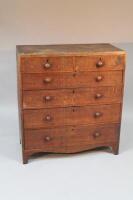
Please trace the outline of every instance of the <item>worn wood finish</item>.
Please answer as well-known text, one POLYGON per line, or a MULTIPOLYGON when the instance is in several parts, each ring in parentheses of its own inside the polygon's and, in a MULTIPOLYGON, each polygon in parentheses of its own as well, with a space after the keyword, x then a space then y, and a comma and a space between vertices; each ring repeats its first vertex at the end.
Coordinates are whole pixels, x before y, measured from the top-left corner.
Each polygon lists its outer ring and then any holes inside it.
POLYGON ((21 60, 21 72, 26 73, 44 73, 49 71, 52 72, 61 72, 59 71, 66 72, 73 72, 74 70, 74 61, 73 57, 49 57, 38 57, 34 56, 36 57, 22 57, 21 60))
POLYGON ((52 56, 65 56, 72 55, 76 56, 89 55, 111 55, 109 54, 118 55, 125 55, 125 54, 124 50, 118 48, 112 45, 107 43, 108 44, 103 43, 105 44, 74 44, 56 45, 21 45, 17 46, 17 51, 19 55, 24 56, 44 56, 48 57, 52 56))
POLYGON ((118 154, 119 146, 123 91, 125 66, 125 51, 122 50, 109 44, 83 44, 69 45, 33 45, 17 46, 18 95, 19 103, 21 141, 22 145, 23 163, 27 163, 30 156, 35 153, 42 152, 69 153, 74 153, 103 146, 110 147, 114 154, 118 154))
POLYGON ((23 90, 28 90, 47 89, 73 88, 84 87, 89 87, 108 86, 114 86, 121 85, 122 83, 122 71, 108 71, 106 72, 90 72, 70 73, 57 73, 33 74, 23 74, 22 77, 23 86, 23 90))
POLYGON ((93 71, 116 70, 122 70, 124 67, 124 57, 121 55, 104 55, 106 56, 100 55, 95 55, 93 56, 83 56, 71 57, 73 56, 52 57, 32 56, 33 57, 26 56, 28 57, 22 57, 20 63, 21 61, 21 72, 26 73, 37 73, 56 72, 67 72, 86 71, 93 71), (100 64, 101 61, 101 65, 97 65, 100 64))
POLYGON ((28 129, 33 128, 47 128, 66 125, 70 125, 87 124, 107 123, 115 122, 119 122, 120 118, 120 104, 114 104, 112 105, 90 106, 76 107, 59 108, 47 109, 29 110, 25 110, 23 111, 24 115, 24 128, 28 129))
POLYGON ((70 106, 74 106, 93 105, 97 105, 115 103, 121 103, 122 99, 121 100, 122 91, 122 87, 120 86, 114 87, 110 86, 112 87, 103 87, 83 88, 64 89, 48 90, 44 90, 24 91, 23 94, 23 109, 28 109, 47 108, 66 107, 70 106))
POLYGON ((114 70, 122 70, 124 67, 124 57, 121 55, 110 55, 102 56, 104 55, 99 55, 97 56, 79 56, 75 57, 75 71, 97 71, 114 70))
POLYGON ((90 144, 94 144, 99 145, 105 143, 105 142, 110 143, 115 143, 118 137, 119 124, 106 124, 104 125, 100 125, 92 126, 94 125, 84 126, 69 126, 51 129, 47 129, 33 130, 34 129, 25 130, 25 149, 28 150, 35 149, 39 149, 40 151, 51 152, 70 152, 70 148, 72 152, 73 151, 78 151, 87 149, 88 148, 90 144))

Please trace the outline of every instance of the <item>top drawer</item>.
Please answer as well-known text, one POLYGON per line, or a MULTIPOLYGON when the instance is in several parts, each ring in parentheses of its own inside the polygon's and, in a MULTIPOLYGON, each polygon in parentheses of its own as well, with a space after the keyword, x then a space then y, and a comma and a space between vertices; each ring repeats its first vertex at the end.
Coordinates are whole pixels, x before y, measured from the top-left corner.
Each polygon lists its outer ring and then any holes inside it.
POLYGON ((68 56, 53 57, 33 56, 22 56, 20 61, 21 67, 21 69, 20 69, 22 73, 36 73, 55 72, 65 72, 84 71, 95 71, 114 70, 120 70, 124 68, 124 63, 125 58, 124 55, 92 55, 89 56, 74 56, 76 57, 68 56))
POLYGON ((28 57, 28 56, 26 57, 21 57, 20 63, 21 65, 21 72, 26 73, 39 73, 52 72, 60 72, 58 71, 65 72, 73 72, 74 68, 73 70, 74 66, 73 57, 46 57, 32 56, 28 57))
POLYGON ((96 71, 113 70, 122 70, 125 66, 125 55, 95 55, 89 56, 79 56, 75 57, 75 70, 78 71, 96 71))

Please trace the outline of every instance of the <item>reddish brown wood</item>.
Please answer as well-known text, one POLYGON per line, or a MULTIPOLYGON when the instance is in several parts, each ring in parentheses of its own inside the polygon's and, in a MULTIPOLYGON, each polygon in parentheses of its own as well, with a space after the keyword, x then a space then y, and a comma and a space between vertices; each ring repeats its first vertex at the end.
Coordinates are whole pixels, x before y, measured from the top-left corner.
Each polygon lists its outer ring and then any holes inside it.
POLYGON ((37 149, 47 152, 62 152, 62 153, 66 152, 70 152, 70 148, 72 152, 78 151, 77 152, 85 149, 91 144, 95 144, 99 145, 107 142, 108 143, 112 143, 116 142, 117 136, 119 132, 119 124, 107 124, 103 125, 99 125, 93 126, 95 125, 83 126, 75 126, 77 127, 72 126, 68 126, 59 128, 50 129, 30 130, 32 129, 26 130, 25 131, 25 148, 26 150, 37 149))
MULTIPOLYGON (((74 146, 69 146, 69 151, 63 151, 63 147, 61 152, 60 150, 59 152, 56 150, 55 152, 53 151, 48 151, 51 153, 59 153, 59 154, 62 153, 67 154, 67 153, 71 154, 76 153, 83 151, 85 151, 93 149, 97 150, 97 148, 102 147, 109 147, 114 155, 118 155, 118 153, 119 143, 115 141, 116 142, 108 142, 98 143, 100 144, 95 143, 89 144, 85 146, 81 146, 79 150, 79 147, 77 150, 76 146, 74 149, 74 146)), ((24 153, 22 154, 24 154, 23 161, 24 164, 27 164, 29 159, 31 155, 39 153, 46 152, 44 149, 32 149, 28 150, 24 149, 24 153)))
POLYGON ((90 87, 109 86, 117 86, 122 84, 122 71, 109 71, 105 72, 92 72, 66 73, 55 73, 35 74, 23 74, 22 78, 23 84, 23 89, 26 90, 48 89, 72 88, 85 87, 90 87), (101 77, 100 79, 98 78, 101 77))
POLYGON ((110 147, 114 154, 118 154, 119 145, 122 104, 125 66, 125 52, 109 44, 82 44, 80 45, 39 45, 17 46, 17 61, 18 65, 17 69, 18 73, 18 90, 20 126, 21 138, 22 143, 23 163, 27 163, 30 156, 35 153, 42 152, 69 153, 74 153, 103 146, 110 147))
POLYGON ((124 56, 122 55, 98 55, 91 56, 93 55, 90 56, 79 56, 75 57, 75 66, 74 63, 74 57, 70 56, 62 57, 44 57, 40 56, 36 57, 37 56, 27 57, 22 57, 21 60, 21 72, 26 73, 36 73, 55 72, 64 72, 83 71, 95 71, 100 70, 98 71, 111 70, 122 70, 124 67, 124 56))
POLYGON ((120 118, 120 104, 115 104, 111 105, 91 106, 76 107, 58 108, 47 109, 25 110, 23 111, 24 115, 24 128, 28 129, 35 128, 48 128, 66 125, 91 124, 104 123, 119 122, 120 118))
POLYGON ((99 55, 95 56, 95 55, 93 56, 77 56, 75 59, 75 65, 76 71, 97 71, 114 70, 122 70, 124 67, 124 56, 122 55, 99 55))
POLYGON ((90 105, 97 105, 115 103, 119 103, 121 102, 122 88, 121 86, 114 87, 110 86, 112 87, 102 87, 84 88, 68 89, 48 90, 44 90, 24 91, 23 94, 23 109, 28 109, 47 108, 52 108, 61 107, 74 106, 79 105, 77 106, 90 105))
POLYGON ((67 72, 73 72, 74 68, 74 64, 73 57, 43 57, 36 56, 32 57, 22 57, 21 60, 21 72, 26 73, 45 73, 50 71, 51 72, 60 72, 58 71, 67 72))

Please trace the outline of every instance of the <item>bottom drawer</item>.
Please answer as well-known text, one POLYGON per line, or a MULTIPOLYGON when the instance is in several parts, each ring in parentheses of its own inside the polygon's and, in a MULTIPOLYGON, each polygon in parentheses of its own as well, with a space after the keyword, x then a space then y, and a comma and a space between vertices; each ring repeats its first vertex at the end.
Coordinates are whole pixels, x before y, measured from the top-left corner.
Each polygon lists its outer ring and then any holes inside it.
POLYGON ((99 125, 93 126, 95 125, 83 126, 75 126, 77 127, 71 126, 63 127, 61 128, 32 130, 25 130, 25 137, 24 135, 25 141, 25 150, 29 150, 36 149, 48 152, 67 153, 77 152, 79 151, 88 149, 89 145, 98 146, 106 146, 106 144, 113 143, 117 141, 118 140, 119 132, 119 124, 109 124, 105 125, 99 125))

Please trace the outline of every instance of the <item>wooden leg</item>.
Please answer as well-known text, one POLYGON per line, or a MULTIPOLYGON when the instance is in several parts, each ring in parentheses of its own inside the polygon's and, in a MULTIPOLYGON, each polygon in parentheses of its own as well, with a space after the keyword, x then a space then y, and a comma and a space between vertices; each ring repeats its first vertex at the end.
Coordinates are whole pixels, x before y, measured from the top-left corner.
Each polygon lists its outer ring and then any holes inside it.
POLYGON ((114 155, 118 155, 119 153, 119 144, 114 144, 110 147, 112 148, 112 153, 113 151, 114 155))
POLYGON ((23 154, 23 164, 27 164, 28 162, 29 155, 25 154, 23 154))
POLYGON ((23 160, 23 164, 27 164, 28 162, 28 160, 24 159, 23 160))

